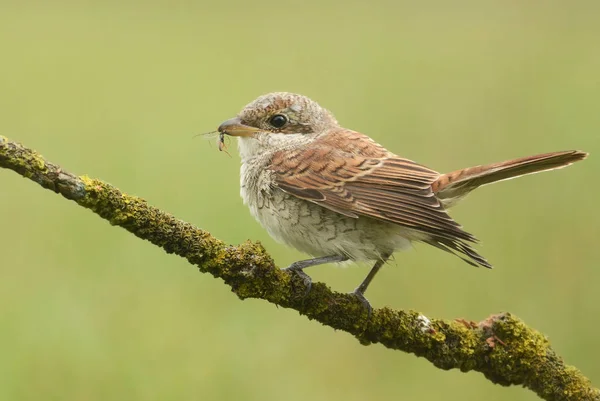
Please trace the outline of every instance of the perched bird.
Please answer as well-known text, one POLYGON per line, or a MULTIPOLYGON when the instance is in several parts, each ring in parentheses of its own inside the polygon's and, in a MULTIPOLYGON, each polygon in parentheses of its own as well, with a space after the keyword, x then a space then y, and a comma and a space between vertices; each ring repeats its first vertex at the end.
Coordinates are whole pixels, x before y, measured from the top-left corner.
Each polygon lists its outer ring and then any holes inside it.
POLYGON ((573 150, 549 153, 467 168, 442 174, 391 152, 366 135, 340 126, 333 114, 303 95, 280 92, 263 95, 244 107, 238 116, 222 123, 218 129, 219 133, 237 137, 241 160, 241 196, 253 215, 273 238, 314 257, 293 263, 285 269, 301 275, 310 290, 310 277, 303 272, 306 267, 335 262, 372 260, 375 264, 364 280, 353 292, 370 311, 371 307, 364 296, 366 289, 381 267, 395 251, 409 247, 412 241, 420 241, 456 255, 471 265, 491 268, 490 263, 470 246, 478 241, 447 214, 447 209, 477 187, 528 174, 561 168, 587 157, 587 153, 573 150))

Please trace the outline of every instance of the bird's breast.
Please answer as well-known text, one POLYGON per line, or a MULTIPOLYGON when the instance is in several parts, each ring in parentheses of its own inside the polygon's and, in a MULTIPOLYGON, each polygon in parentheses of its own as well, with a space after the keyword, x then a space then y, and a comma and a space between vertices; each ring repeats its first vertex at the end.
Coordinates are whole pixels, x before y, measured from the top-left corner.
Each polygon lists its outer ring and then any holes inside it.
POLYGON ((400 228, 391 224, 375 221, 368 218, 351 218, 322 207, 318 204, 301 199, 287 193, 277 187, 271 173, 257 160, 243 163, 241 170, 241 196, 255 219, 261 224, 276 241, 284 243, 302 252, 315 256, 321 256, 337 254, 346 255, 355 260, 377 259, 382 254, 407 246, 409 242, 400 228))

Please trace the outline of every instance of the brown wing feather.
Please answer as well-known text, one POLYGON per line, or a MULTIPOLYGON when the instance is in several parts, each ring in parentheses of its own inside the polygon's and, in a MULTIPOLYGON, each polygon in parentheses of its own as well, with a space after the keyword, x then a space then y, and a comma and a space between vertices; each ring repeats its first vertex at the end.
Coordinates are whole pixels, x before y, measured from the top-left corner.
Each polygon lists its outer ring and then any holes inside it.
POLYGON ((366 136, 352 131, 340 130, 321 137, 307 148, 275 153, 270 168, 274 173, 278 187, 297 197, 305 199, 350 217, 364 216, 393 223, 426 234, 426 242, 446 251, 463 254, 471 259, 468 263, 491 267, 487 261, 475 252, 467 242, 477 242, 476 238, 462 229, 446 212, 430 186, 440 177, 439 173, 411 161, 392 154, 366 136))

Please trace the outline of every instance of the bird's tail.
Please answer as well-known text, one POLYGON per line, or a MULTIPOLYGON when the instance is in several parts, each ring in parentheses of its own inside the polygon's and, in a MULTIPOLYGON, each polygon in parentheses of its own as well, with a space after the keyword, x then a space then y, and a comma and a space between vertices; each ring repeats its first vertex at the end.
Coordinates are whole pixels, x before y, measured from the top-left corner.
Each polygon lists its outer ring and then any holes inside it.
POLYGON ((432 185, 433 191, 446 207, 451 206, 474 189, 478 187, 496 182, 534 173, 562 168, 584 159, 589 155, 585 152, 572 150, 542 154, 510 160, 498 163, 467 168, 441 175, 432 185))

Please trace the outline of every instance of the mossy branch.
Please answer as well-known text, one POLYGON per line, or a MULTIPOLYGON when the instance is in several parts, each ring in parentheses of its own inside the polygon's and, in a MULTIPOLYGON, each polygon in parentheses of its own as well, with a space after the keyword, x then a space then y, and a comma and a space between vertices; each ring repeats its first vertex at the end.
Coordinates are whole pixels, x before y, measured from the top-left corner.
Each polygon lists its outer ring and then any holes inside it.
POLYGON ((186 259, 201 271, 222 279, 238 297, 263 299, 276 305, 297 310, 301 314, 332 328, 350 333, 363 344, 380 343, 389 348, 412 353, 425 358, 441 369, 459 369, 464 372, 473 370, 483 373, 491 382, 503 385, 524 385, 546 400, 600 400, 600 393, 576 368, 566 365, 550 346, 547 338, 509 313, 495 314, 478 323, 461 320, 432 319, 414 311, 393 310, 388 308, 375 309, 369 319, 365 308, 354 296, 333 291, 323 283, 314 283, 307 297, 302 281, 277 268, 272 259, 260 244, 249 241, 237 246, 229 246, 215 238, 211 234, 147 204, 143 199, 123 193, 118 189, 102 181, 64 171, 57 165, 47 161, 36 152, 0 136, 0 167, 9 169, 89 209, 114 225, 122 227, 138 237, 186 259))

